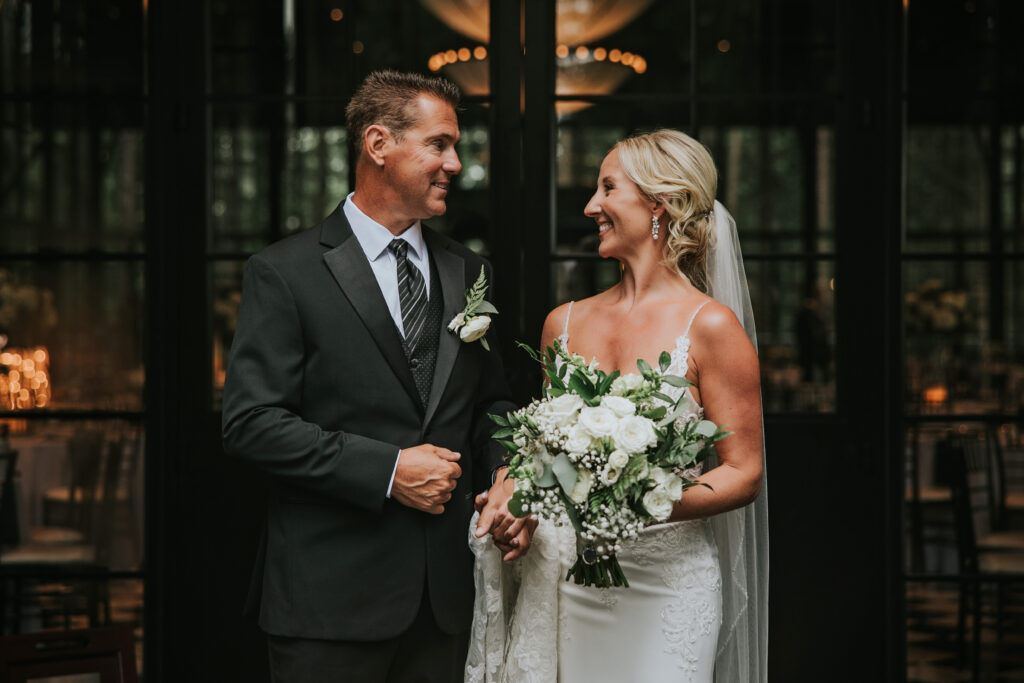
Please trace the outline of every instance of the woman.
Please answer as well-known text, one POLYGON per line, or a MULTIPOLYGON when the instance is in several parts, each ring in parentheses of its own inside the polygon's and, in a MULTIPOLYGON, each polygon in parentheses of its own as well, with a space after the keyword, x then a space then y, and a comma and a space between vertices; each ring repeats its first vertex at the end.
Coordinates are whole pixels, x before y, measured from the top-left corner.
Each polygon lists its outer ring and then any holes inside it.
POLYGON ((763 448, 758 366, 749 303, 733 222, 723 207, 714 201, 718 174, 707 150, 679 131, 662 130, 620 141, 603 161, 597 190, 584 210, 600 230, 599 254, 621 262, 622 281, 599 295, 558 307, 548 315, 541 337, 544 346, 558 339, 572 352, 597 361, 603 371, 635 372, 638 357, 654 364, 663 349, 672 352, 670 372, 690 379, 688 420, 703 416, 733 433, 717 444, 717 465, 684 473, 709 485, 686 490, 667 523, 651 526, 617 555, 631 587, 596 590, 560 580, 575 550, 571 529, 542 523, 533 537, 533 551, 521 560, 520 577, 506 576, 478 550, 478 612, 467 675, 482 680, 588 682, 607 680, 678 681, 734 683, 765 680, 767 548, 763 493, 763 448), (507 615, 499 599, 518 580, 518 594, 507 615), (495 634, 502 629, 502 657, 495 657, 495 634))

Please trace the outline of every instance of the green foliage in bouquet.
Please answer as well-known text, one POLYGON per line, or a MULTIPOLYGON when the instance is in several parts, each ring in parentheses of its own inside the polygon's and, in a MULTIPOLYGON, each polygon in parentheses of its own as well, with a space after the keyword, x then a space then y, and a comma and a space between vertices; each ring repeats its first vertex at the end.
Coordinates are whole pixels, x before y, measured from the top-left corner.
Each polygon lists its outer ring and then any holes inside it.
POLYGON ((667 373, 672 361, 669 352, 660 353, 657 370, 641 358, 637 363, 639 374, 605 373, 556 341, 541 353, 519 343, 543 368, 548 381, 545 397, 505 416, 490 415, 499 428, 493 436, 510 454, 508 476, 517 482, 508 510, 518 517, 535 516, 556 520, 568 517, 578 536, 578 559, 566 576, 584 585, 629 586, 615 555, 621 541, 634 538, 648 524, 666 521, 683 491, 695 485, 711 486, 681 476, 682 472, 703 462, 714 451, 714 444, 731 433, 706 420, 680 419, 689 413, 688 393, 682 392, 677 400, 665 393, 667 387, 685 388, 691 384, 687 379, 667 373))

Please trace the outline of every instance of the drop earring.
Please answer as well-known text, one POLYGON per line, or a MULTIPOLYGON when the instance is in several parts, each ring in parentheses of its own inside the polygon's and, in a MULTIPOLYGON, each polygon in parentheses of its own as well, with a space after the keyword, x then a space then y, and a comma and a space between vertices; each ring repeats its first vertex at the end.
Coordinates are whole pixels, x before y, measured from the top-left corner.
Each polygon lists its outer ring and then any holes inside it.
POLYGON ((659 219, 657 215, 652 215, 651 222, 651 233, 654 240, 658 240, 659 237, 660 223, 659 219))

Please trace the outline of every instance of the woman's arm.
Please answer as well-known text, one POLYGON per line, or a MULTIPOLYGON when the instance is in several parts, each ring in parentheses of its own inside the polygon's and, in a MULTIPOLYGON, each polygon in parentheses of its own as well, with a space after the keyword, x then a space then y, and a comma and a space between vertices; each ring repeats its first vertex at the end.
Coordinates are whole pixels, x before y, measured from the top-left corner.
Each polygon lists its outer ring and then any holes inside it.
POLYGON ((720 464, 700 477, 700 481, 712 487, 697 486, 686 490, 670 516, 673 521, 706 517, 747 505, 755 499, 760 491, 763 471, 763 439, 759 367, 756 351, 732 311, 720 303, 713 302, 695 319, 691 334, 691 364, 697 376, 697 383, 706 418, 733 433, 715 444, 720 464))

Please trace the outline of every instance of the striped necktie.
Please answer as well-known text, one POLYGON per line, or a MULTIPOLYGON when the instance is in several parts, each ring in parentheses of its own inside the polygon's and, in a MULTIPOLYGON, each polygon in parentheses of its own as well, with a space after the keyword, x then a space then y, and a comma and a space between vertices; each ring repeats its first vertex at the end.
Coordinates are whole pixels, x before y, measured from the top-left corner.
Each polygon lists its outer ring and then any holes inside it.
POLYGON ((408 243, 404 240, 395 238, 387 247, 395 255, 398 284, 398 288, 407 354, 412 356, 425 322, 427 297, 424 279, 420 271, 407 257, 408 243))

